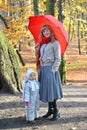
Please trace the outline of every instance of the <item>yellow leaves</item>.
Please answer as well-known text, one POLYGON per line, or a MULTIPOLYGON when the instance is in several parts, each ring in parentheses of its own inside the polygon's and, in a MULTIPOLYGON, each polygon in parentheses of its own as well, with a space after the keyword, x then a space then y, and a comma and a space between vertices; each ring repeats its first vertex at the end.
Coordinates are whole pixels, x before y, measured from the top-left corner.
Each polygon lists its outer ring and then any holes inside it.
POLYGON ((83 6, 78 6, 77 4, 76 8, 79 12, 83 12, 87 14, 87 12, 85 8, 83 7, 85 6, 81 7, 83 6))
POLYGON ((87 2, 87 0, 72 0, 74 1, 84 3, 82 2, 87 2))
POLYGON ((41 11, 45 11, 46 9, 46 0, 40 0, 40 5, 39 3, 40 9, 41 11))
POLYGON ((13 47, 16 43, 17 45, 19 41, 20 41, 21 37, 26 36, 26 31, 25 27, 26 23, 22 18, 18 18, 17 20, 13 19, 12 20, 9 25, 9 29, 7 30, 5 30, 5 32, 7 35, 9 39, 11 44, 13 44, 13 47))
POLYGON ((87 2, 87 0, 72 0, 72 2, 78 2, 82 3, 87 2))
POLYGON ((0 0, 0 10, 6 13, 7 16, 5 18, 8 22, 8 27, 10 28, 6 29, 5 27, 4 31, 8 38, 11 44, 13 44, 14 47, 14 45, 19 43, 19 41, 23 40, 24 35, 26 37, 27 37, 31 34, 30 33, 27 27, 28 26, 29 16, 34 14, 33 9, 33 5, 32 1, 28 1, 30 2, 23 0, 0 0))
POLYGON ((0 0, 0 6, 8 5, 7 4, 7 0, 2 1, 4 0, 0 0))

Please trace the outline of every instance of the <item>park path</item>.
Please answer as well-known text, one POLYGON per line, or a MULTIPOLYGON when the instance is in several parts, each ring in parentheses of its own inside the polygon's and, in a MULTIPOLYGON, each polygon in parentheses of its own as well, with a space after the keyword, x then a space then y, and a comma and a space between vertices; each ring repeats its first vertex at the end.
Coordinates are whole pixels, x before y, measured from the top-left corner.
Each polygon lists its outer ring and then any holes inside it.
MULTIPOLYGON (((64 99, 58 101, 57 104, 60 110, 61 117, 60 117, 58 121, 50 121, 50 118, 45 120, 41 119, 40 121, 37 121, 35 125, 31 125, 26 123, 25 118, 25 112, 23 103, 22 98, 22 94, 15 96, 11 94, 0 94, 0 130, 87 130, 87 87, 85 86, 78 86, 74 84, 75 85, 69 85, 63 86, 64 99)), ((47 111, 47 104, 45 103, 40 102, 40 116, 46 113, 47 111)))

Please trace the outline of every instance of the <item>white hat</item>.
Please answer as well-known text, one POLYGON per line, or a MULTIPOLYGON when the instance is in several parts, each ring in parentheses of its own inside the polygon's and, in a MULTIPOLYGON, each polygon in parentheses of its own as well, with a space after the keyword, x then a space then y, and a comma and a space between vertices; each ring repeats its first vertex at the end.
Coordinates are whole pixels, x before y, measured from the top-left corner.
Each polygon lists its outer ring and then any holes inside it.
POLYGON ((27 71, 26 76, 28 79, 31 73, 35 73, 36 72, 32 69, 30 67, 27 71))
POLYGON ((29 68, 26 73, 25 82, 28 81, 29 77, 31 73, 35 73, 35 71, 33 69, 29 68))

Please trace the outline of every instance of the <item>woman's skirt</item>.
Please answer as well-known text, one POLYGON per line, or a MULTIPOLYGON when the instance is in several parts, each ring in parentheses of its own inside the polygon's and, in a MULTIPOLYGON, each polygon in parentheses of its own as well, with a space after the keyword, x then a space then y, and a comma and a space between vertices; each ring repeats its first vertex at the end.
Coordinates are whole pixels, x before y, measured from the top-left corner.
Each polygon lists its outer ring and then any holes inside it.
POLYGON ((58 71, 54 73, 52 71, 52 66, 41 66, 40 69, 38 77, 38 79, 40 83, 40 100, 44 102, 52 102, 56 99, 61 99, 63 97, 62 88, 60 77, 60 75, 58 71))

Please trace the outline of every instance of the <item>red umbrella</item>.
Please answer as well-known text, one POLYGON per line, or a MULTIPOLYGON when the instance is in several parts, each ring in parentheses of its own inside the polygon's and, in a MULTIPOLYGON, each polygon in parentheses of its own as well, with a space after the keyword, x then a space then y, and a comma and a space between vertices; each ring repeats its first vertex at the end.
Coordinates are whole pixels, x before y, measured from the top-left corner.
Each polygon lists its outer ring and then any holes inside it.
POLYGON ((34 38, 37 43, 40 43, 41 39, 40 37, 41 27, 46 24, 46 25, 50 25, 52 29, 53 30, 55 35, 57 39, 60 43, 61 49, 61 54, 63 55, 67 47, 68 43, 68 37, 67 32, 66 32, 64 27, 63 24, 54 17, 51 15, 42 15, 38 16, 30 16, 29 19, 29 23, 28 28, 32 34, 34 38))

